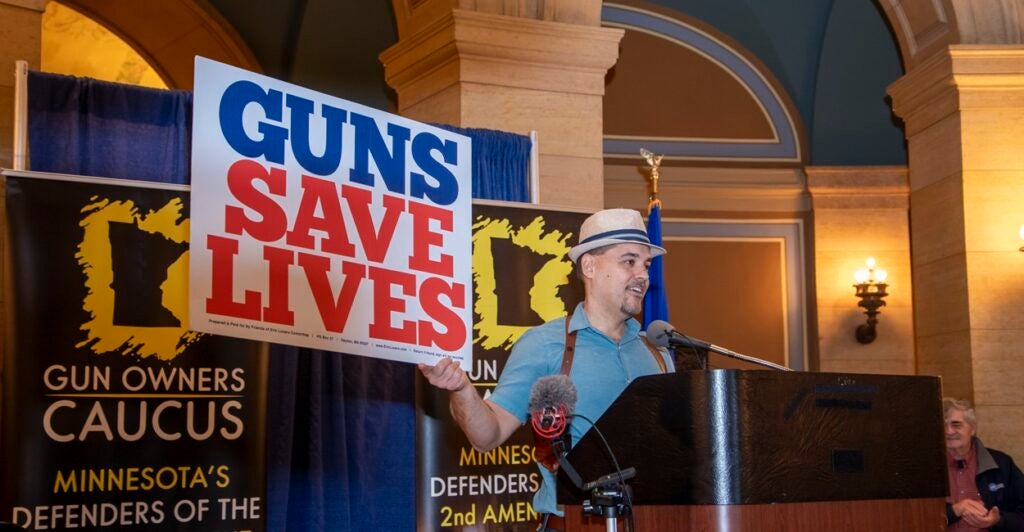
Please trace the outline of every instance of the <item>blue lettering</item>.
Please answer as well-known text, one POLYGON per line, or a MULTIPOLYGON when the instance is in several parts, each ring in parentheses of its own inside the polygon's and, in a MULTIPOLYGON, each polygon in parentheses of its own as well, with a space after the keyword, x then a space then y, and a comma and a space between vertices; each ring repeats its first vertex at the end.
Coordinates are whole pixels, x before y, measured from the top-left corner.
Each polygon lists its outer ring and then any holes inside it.
POLYGON ((341 156, 342 126, 347 120, 347 112, 326 104, 322 104, 322 113, 326 123, 326 138, 323 156, 318 157, 312 154, 310 146, 309 124, 313 113, 314 101, 288 94, 285 104, 291 109, 290 126, 292 135, 291 140, 292 151, 296 160, 307 172, 323 176, 329 175, 336 171, 340 163, 341 156))
POLYGON ((423 174, 412 172, 410 178, 410 193, 412 197, 421 198, 425 196, 438 206, 450 205, 457 199, 459 192, 458 182, 455 177, 446 166, 432 157, 433 150, 437 150, 441 155, 445 163, 453 165, 457 164, 457 144, 453 141, 444 141, 435 135, 425 132, 417 135, 412 142, 412 157, 417 165, 437 182, 437 186, 431 186, 423 174))
POLYGON ((405 148, 410 136, 410 129, 389 122, 387 129, 388 134, 392 139, 392 150, 388 149, 374 119, 355 113, 351 113, 351 122, 355 129, 355 157, 354 166, 350 171, 349 176, 352 181, 374 188, 374 176, 368 169, 369 155, 372 157, 388 190, 394 193, 405 194, 405 148))
POLYGON ((268 120, 281 122, 282 118, 282 92, 270 89, 264 92, 262 88, 253 82, 243 80, 235 82, 226 89, 220 102, 219 117, 222 133, 231 147, 241 155, 252 158, 265 157, 267 161, 278 164, 284 164, 285 141, 288 137, 288 130, 278 125, 274 125, 260 121, 257 129, 263 136, 258 140, 252 139, 246 133, 243 127, 243 114, 246 107, 251 103, 259 105, 268 120))

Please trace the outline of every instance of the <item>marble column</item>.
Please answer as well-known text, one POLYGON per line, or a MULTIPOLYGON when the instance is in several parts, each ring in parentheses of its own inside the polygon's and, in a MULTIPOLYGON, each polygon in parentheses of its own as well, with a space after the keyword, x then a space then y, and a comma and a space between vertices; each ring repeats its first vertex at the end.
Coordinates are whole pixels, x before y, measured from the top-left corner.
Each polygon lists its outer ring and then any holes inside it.
POLYGON ((942 376, 944 395, 974 399, 982 425, 981 434, 987 443, 1021 457, 1024 445, 1019 436, 1024 430, 1024 311, 1024 261, 1018 230, 1024 222, 1024 45, 981 45, 953 45, 923 61, 890 87, 894 110, 905 122, 908 142, 915 333, 918 373, 942 376))
POLYGON ((398 113, 422 121, 434 121, 465 127, 491 128, 523 134, 536 130, 539 136, 540 202, 597 209, 604 206, 603 189, 602 104, 606 72, 616 63, 622 30, 600 27, 600 1, 592 0, 533 2, 468 2, 456 0, 394 0, 399 31, 399 42, 381 54, 387 82, 398 92, 398 113))

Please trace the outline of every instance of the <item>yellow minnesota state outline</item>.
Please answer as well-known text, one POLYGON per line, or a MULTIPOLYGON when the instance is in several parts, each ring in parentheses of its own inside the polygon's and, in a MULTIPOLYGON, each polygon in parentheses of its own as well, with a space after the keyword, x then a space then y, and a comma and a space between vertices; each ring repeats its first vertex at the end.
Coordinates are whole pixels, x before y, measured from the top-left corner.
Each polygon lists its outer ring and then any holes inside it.
POLYGON ((112 287, 113 276, 111 243, 109 237, 109 224, 118 222, 138 225, 139 230, 161 235, 176 243, 187 243, 189 236, 189 220, 178 221, 184 208, 180 198, 174 198, 158 210, 141 215, 132 201, 112 201, 93 196, 92 203, 82 208, 83 217, 79 224, 85 231, 75 256, 85 275, 88 292, 83 301, 83 308, 92 318, 80 327, 88 336, 75 346, 79 348, 86 347, 97 353, 120 352, 125 355, 154 356, 162 360, 172 360, 202 334, 186 329, 188 322, 188 251, 167 268, 165 281, 160 285, 161 303, 183 325, 179 327, 154 327, 120 326, 113 323, 115 293, 112 287))
POLYGON ((558 296, 558 289, 569 282, 572 264, 567 258, 570 234, 555 230, 544 232, 545 222, 543 216, 538 216, 525 226, 513 228, 508 219, 494 219, 480 216, 473 226, 473 255, 472 259, 476 299, 474 310, 481 317, 474 327, 477 332, 476 342, 486 349, 502 347, 508 349, 530 327, 498 324, 498 297, 496 292, 495 261, 488 241, 492 239, 507 239, 517 246, 537 254, 551 257, 535 275, 529 292, 531 309, 545 322, 568 314, 564 303, 558 296))

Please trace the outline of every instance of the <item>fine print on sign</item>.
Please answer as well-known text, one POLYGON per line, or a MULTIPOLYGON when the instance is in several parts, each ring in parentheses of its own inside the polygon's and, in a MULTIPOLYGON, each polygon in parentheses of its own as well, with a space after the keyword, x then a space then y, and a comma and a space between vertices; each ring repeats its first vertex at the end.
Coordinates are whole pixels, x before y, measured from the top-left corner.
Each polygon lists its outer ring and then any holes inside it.
POLYGON ((467 137, 206 59, 196 57, 192 166, 189 312, 192 330, 401 361, 432 363, 449 356, 468 368, 472 362, 471 329, 471 144, 467 137))

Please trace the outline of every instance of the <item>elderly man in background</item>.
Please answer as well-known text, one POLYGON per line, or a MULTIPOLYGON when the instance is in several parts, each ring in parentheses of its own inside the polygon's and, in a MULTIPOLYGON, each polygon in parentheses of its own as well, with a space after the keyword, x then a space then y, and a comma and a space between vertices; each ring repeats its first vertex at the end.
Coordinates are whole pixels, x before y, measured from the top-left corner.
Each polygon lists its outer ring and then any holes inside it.
POLYGON ((1011 457, 995 449, 986 448, 977 436, 977 420, 975 411, 967 401, 946 398, 943 403, 950 494, 946 506, 949 531, 970 531, 983 530, 1024 532, 1024 477, 1011 457))

